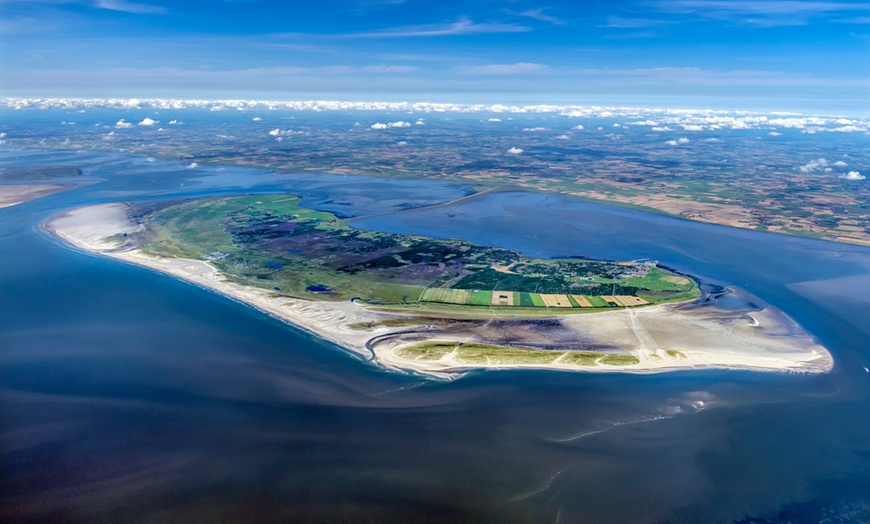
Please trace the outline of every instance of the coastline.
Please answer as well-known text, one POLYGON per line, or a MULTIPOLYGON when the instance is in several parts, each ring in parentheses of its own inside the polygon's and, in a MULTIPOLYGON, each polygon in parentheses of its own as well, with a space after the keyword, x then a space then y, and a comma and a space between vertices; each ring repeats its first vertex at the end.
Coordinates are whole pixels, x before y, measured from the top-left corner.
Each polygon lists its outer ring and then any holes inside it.
POLYGON ((136 231, 142 227, 131 220, 127 204, 115 203, 75 208, 62 213, 43 224, 42 229, 77 249, 159 271, 237 300, 352 352, 364 359, 390 369, 416 372, 441 378, 454 378, 472 369, 546 369, 570 371, 650 373, 713 368, 810 373, 829 372, 834 364, 829 352, 805 334, 784 338, 776 330, 791 321, 782 314, 768 309, 753 313, 752 321, 738 316, 728 322, 675 305, 665 304, 635 311, 628 309, 584 315, 552 316, 583 338, 605 343, 637 358, 639 363, 628 365, 587 365, 560 363, 534 364, 467 363, 451 354, 437 360, 418 360, 403 358, 396 351, 422 341, 445 340, 445 333, 426 329, 413 332, 381 326, 365 331, 350 326, 383 320, 415 316, 375 311, 359 303, 300 299, 226 280, 214 266, 204 261, 147 255, 118 235, 136 231))

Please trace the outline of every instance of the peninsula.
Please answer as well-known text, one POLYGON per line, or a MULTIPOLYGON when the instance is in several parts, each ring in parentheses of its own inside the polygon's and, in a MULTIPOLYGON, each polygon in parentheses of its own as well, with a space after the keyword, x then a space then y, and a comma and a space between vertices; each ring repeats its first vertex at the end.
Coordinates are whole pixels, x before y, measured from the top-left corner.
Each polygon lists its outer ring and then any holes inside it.
POLYGON ((123 202, 72 209, 48 221, 44 228, 77 248, 154 269, 232 297, 337 344, 385 367, 450 377, 473 368, 544 368, 586 371, 650 372, 696 368, 736 368, 778 371, 825 372, 832 367, 831 355, 780 311, 752 305, 721 307, 713 294, 699 300, 702 294, 694 279, 659 267, 655 261, 614 262, 580 259, 540 260, 511 251, 461 242, 359 230, 332 215, 302 207, 293 195, 261 195, 190 200, 145 210, 123 202))

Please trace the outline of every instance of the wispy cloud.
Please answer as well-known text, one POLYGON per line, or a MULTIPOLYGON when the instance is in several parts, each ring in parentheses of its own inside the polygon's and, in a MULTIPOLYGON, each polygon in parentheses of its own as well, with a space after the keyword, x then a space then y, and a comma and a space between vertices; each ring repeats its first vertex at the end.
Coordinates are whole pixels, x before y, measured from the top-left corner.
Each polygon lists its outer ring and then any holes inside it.
POLYGON ((164 7, 130 2, 126 0, 97 0, 96 6, 103 9, 128 13, 139 14, 164 14, 168 11, 164 7))
POLYGON ((694 14, 705 17, 734 20, 759 25, 792 25, 806 23, 807 18, 857 12, 862 13, 870 12, 870 3, 833 2, 810 0, 661 0, 654 4, 662 11, 685 14, 694 14))
POLYGON ((626 18, 615 16, 607 17, 606 23, 599 25, 599 27, 609 28, 634 29, 647 28, 662 25, 669 22, 662 20, 643 18, 626 18))
POLYGON ((344 36, 354 37, 377 38, 413 37, 430 37, 460 35, 527 32, 533 30, 529 27, 516 24, 494 23, 476 23, 466 17, 455 22, 447 24, 409 26, 370 32, 349 34, 344 36))
POLYGON ((552 15, 548 14, 544 8, 539 8, 520 12, 515 14, 519 16, 546 22, 557 25, 563 25, 567 23, 566 21, 552 15))
POLYGON ((541 71, 547 69, 547 65, 535 63, 520 62, 511 64, 492 64, 477 66, 464 67, 459 69, 462 73, 468 74, 491 75, 518 74, 541 71))
POLYGON ((830 78, 778 71, 752 70, 718 70, 688 67, 659 67, 653 68, 619 69, 582 69, 581 74, 591 77, 610 78, 632 77, 634 82, 642 81, 673 85, 759 86, 795 86, 818 87, 826 86, 849 87, 870 87, 870 79, 862 78, 830 78))

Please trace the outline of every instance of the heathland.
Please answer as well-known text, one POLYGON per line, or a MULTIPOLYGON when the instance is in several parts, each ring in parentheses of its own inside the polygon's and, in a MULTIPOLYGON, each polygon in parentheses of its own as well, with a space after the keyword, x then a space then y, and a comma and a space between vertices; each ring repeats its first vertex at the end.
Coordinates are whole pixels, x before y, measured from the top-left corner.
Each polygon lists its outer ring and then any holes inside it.
MULTIPOLYGON (((461 242, 354 229, 332 214, 301 207, 297 197, 290 195, 262 195, 194 200, 165 207, 144 217, 144 228, 133 238, 146 254, 207 260, 233 281, 281 292, 287 296, 333 300, 359 300, 371 304, 398 307, 414 305, 419 313, 431 305, 479 306, 489 309, 488 314, 535 314, 548 308, 583 311, 693 300, 701 295, 695 280, 658 267, 654 261, 613 262, 577 259, 544 260, 527 257, 513 251, 461 242)), ((454 308, 461 315, 464 308, 454 308)))

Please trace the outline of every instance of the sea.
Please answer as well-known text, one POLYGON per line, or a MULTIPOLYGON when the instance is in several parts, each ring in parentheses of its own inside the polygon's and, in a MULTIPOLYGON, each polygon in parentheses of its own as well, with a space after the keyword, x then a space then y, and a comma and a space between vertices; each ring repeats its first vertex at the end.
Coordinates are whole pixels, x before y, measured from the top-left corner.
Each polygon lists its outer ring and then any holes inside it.
POLYGON ((632 522, 716 522, 771 523, 870 522, 870 248, 718 226, 560 196, 520 192, 494 192, 439 206, 473 192, 470 186, 423 180, 402 180, 214 166, 196 166, 119 152, 0 148, 0 166, 84 165, 79 188, 0 210, 0 520, 7 522, 632 522), (651 374, 508 370, 472 372, 452 381, 383 369, 303 331, 218 294, 150 270, 74 250, 41 230, 40 225, 54 214, 72 207, 114 201, 156 202, 212 196, 279 192, 298 194, 307 206, 354 218, 354 227, 472 241, 543 257, 579 256, 621 260, 650 259, 715 284, 736 287, 785 312, 833 353, 835 369, 822 375, 703 369, 651 374))

